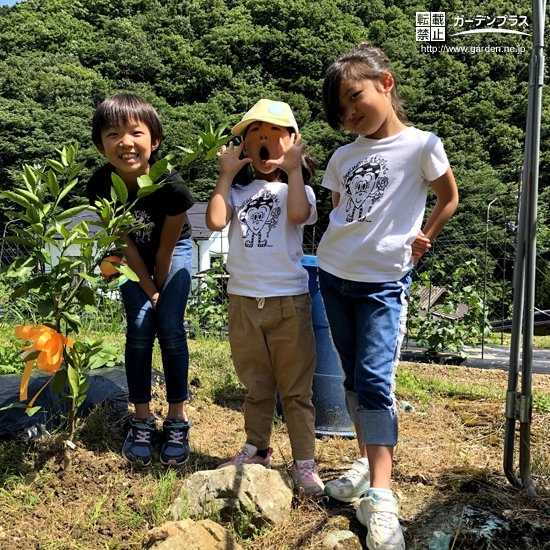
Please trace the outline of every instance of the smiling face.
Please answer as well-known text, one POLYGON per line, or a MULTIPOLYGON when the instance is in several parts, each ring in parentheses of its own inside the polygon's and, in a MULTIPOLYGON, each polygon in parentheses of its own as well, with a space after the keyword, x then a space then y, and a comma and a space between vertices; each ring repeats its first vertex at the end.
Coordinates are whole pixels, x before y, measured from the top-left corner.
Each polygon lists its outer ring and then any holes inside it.
POLYGON ((149 172, 149 161, 151 154, 159 145, 159 140, 153 140, 149 128, 145 123, 137 121, 129 121, 126 125, 105 127, 101 132, 101 144, 97 145, 98 150, 102 153, 127 185, 135 185, 138 177, 149 172))
POLYGON ((245 146, 244 150, 247 157, 251 159, 257 177, 265 180, 272 181, 277 178, 278 166, 266 164, 268 160, 272 160, 279 159, 283 154, 283 146, 288 145, 291 139, 291 134, 287 128, 270 123, 257 121, 250 124, 247 130, 244 138, 245 146))
POLYGON ((391 92, 393 85, 393 77, 386 72, 381 75, 380 81, 365 79, 358 80, 352 79, 346 79, 341 82, 339 93, 340 117, 340 122, 343 127, 351 132, 371 138, 378 139, 391 136, 400 131, 405 126, 398 118, 393 108, 391 98, 391 92))

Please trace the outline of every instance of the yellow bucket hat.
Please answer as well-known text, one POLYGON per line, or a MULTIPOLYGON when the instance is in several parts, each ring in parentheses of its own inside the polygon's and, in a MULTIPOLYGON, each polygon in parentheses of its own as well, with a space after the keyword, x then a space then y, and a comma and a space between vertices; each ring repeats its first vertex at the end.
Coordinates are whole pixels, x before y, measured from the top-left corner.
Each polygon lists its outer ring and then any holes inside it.
POLYGON ((236 136, 242 135, 248 126, 254 122, 265 122, 284 127, 291 127, 298 133, 298 126, 294 116, 290 107, 287 103, 283 102, 266 99, 261 99, 244 115, 241 121, 232 128, 232 134, 236 136))

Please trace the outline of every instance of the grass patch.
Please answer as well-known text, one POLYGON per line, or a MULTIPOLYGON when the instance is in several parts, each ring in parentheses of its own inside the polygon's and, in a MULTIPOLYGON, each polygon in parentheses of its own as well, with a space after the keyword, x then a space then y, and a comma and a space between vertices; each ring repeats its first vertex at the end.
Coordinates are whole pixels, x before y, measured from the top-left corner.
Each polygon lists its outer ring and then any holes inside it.
POLYGON ((144 502, 145 508, 149 517, 154 525, 158 525, 169 519, 169 505, 173 502, 175 495, 175 487, 178 480, 177 471, 173 469, 167 469, 161 473, 155 484, 155 488, 152 500, 144 502))
MULTIPOLYGON (((409 400, 413 400, 423 404, 427 404, 435 397, 478 399, 480 398, 503 399, 505 395, 505 391, 489 386, 473 385, 462 382, 421 376, 411 370, 405 369, 399 369, 397 373, 397 391, 400 396, 409 400)), ((452 367, 447 368, 452 372, 452 367)))
MULTIPOLYGON (((396 391, 399 398, 417 403, 420 408, 425 408, 436 397, 441 399, 445 398, 474 400, 480 399, 505 400, 507 388, 499 388, 492 386, 453 380, 453 373, 457 372, 456 367, 446 367, 447 378, 439 378, 431 376, 422 376, 409 369, 399 369, 397 373, 397 386, 396 391)), ((540 412, 550 412, 550 394, 533 391, 533 409, 540 412)))
POLYGON ((533 409, 537 410, 541 412, 550 412, 550 394, 534 392, 533 397, 533 409))
POLYGON ((199 337, 188 342, 190 357, 190 371, 189 376, 190 384, 194 387, 194 391, 203 398, 220 405, 243 399, 245 391, 236 374, 233 365, 229 343, 227 339, 199 337))
MULTIPOLYGON (((502 345, 510 348, 511 342, 511 333, 491 332, 485 339, 485 344, 498 345, 502 345)), ((535 335, 533 338, 533 344, 535 348, 550 348, 550 335, 535 335)))

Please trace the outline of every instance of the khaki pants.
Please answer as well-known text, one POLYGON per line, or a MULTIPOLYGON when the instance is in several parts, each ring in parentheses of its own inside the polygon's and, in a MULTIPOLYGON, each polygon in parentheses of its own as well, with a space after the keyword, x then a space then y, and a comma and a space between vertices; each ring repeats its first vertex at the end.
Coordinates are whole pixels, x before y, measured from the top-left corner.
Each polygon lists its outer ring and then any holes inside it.
POLYGON ((315 447, 315 411, 312 401, 312 384, 316 361, 315 342, 311 317, 311 299, 309 293, 296 296, 272 297, 259 299, 233 295, 229 295, 229 336, 234 365, 237 374, 247 391, 244 407, 245 427, 247 442, 261 449, 269 448, 277 390, 281 400, 294 460, 313 460, 315 447))

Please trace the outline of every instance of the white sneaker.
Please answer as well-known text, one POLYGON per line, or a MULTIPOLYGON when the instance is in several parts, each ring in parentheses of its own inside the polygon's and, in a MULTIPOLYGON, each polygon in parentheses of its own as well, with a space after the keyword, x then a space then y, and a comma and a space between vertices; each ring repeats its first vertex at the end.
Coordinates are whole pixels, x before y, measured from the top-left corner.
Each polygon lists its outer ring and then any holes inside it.
POLYGON ((370 484, 370 474, 368 465, 357 459, 353 464, 351 468, 343 474, 340 478, 330 481, 325 484, 325 494, 340 501, 349 503, 354 502, 368 491, 370 484))
POLYGON ((368 531, 366 539, 366 545, 369 550, 405 550, 405 546, 403 534, 398 517, 398 507, 397 502, 392 494, 384 495, 373 491, 366 496, 360 503, 356 511, 357 518, 361 524, 367 527, 368 531))

